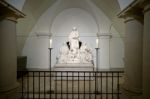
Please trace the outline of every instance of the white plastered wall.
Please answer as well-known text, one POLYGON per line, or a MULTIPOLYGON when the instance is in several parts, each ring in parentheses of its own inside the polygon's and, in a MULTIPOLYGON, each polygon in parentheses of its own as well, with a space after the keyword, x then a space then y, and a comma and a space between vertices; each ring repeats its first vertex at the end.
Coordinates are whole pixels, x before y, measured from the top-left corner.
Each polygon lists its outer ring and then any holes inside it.
POLYGON ((21 11, 22 11, 23 6, 26 0, 4 0, 13 6, 17 9, 21 11))
POLYGON ((118 0, 118 2, 120 6, 121 10, 125 9, 130 3, 134 1, 135 0, 118 0))

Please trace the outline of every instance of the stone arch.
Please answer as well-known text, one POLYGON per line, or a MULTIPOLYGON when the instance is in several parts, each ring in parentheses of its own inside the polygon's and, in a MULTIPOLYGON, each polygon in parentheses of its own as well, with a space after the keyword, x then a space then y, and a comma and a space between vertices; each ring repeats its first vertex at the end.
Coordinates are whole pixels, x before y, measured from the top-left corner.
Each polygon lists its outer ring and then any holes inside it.
MULTIPOLYGON (((81 0, 83 1, 79 0, 77 0, 75 1, 79 4, 84 4, 84 6, 82 5, 70 5, 68 6, 67 4, 63 3, 65 4, 61 4, 64 2, 66 1, 65 0, 63 0, 55 2, 57 3, 56 6, 57 4, 57 9, 56 7, 54 14, 53 12, 53 17, 50 19, 52 20, 49 24, 49 30, 51 33, 51 29, 54 19, 55 21, 56 16, 57 16, 62 12, 67 9, 76 8, 82 9, 83 10, 89 13, 94 19, 97 25, 98 29, 98 34, 100 32, 100 28, 99 25, 98 20, 95 13, 94 12, 93 10, 92 12, 92 8, 89 4, 89 2, 92 3, 92 2, 88 0, 81 0)), ((66 2, 70 2, 73 0, 69 0, 67 1, 66 2)), ((69 3, 72 4, 74 3, 69 3)))
MULTIPOLYGON (((62 21, 62 19, 60 19, 65 16, 66 17, 67 17, 70 15, 66 15, 67 14, 74 14, 72 13, 79 14, 77 13, 84 15, 82 17, 78 15, 72 16, 71 15, 69 16, 71 17, 75 17, 73 18, 80 17, 82 20, 79 19, 81 22, 83 19, 83 25, 85 21, 85 26, 88 26, 89 29, 91 29, 93 28, 88 25, 90 24, 86 24, 87 22, 86 21, 92 22, 90 23, 95 27, 96 31, 93 33, 97 34, 95 33, 99 32, 99 27, 97 21, 95 19, 90 13, 83 9, 79 8, 67 8, 69 9, 64 9, 62 12, 58 13, 56 17, 55 17, 51 23, 50 30, 53 34, 54 29, 53 31, 53 28, 56 26, 54 26, 56 22, 59 22, 56 20, 62 21), (88 19, 90 20, 86 20, 85 17, 88 19), (61 15, 61 18, 60 17, 61 15)), ((67 21, 70 21, 72 19, 68 18, 67 21)), ((58 23, 61 24, 61 23, 62 22, 58 23)), ((69 24, 68 28, 70 26, 69 24)), ((74 26, 70 27, 71 28, 74 26)), ((78 21, 77 19, 76 21, 78 21)))

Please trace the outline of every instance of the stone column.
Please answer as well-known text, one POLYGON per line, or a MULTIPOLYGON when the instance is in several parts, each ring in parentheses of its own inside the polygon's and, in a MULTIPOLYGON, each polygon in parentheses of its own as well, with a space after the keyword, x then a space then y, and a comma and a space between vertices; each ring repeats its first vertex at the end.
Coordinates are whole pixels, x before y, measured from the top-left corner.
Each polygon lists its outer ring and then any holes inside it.
POLYGON ((145 0, 145 1, 149 1, 149 2, 145 2, 146 6, 145 4, 144 11, 144 27, 143 42, 143 99, 150 99, 150 1, 149 0, 145 0))
POLYGON ((17 82, 17 59, 16 36, 16 20, 19 18, 23 18, 25 15, 23 13, 16 9, 5 1, 4 0, 0 0, 0 19, 0 99, 18 99, 19 95, 18 96, 17 92, 19 85, 17 82))
POLYGON ((0 99, 16 99, 16 91, 18 87, 17 78, 16 80, 17 70, 17 57, 16 50, 17 52, 16 45, 16 23, 15 18, 11 17, 8 17, 0 21, 0 47, 1 45, 0 50, 0 61, 1 59, 0 64, 0 99))
POLYGON ((137 96, 141 95, 142 91, 142 37, 143 27, 142 23, 138 20, 135 20, 139 18, 135 17, 135 13, 134 16, 130 15, 125 18, 126 19, 125 24, 126 30, 125 47, 125 80, 122 86, 123 92, 124 93, 126 97, 125 99, 140 99, 137 96), (134 98, 135 97, 137 98, 134 98))

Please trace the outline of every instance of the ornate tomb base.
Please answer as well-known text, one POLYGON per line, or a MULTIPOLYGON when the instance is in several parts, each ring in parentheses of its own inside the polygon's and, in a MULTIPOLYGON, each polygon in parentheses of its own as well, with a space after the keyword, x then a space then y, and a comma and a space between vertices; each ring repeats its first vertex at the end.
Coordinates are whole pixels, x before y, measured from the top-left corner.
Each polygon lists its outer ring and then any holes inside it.
POLYGON ((93 64, 56 64, 54 67, 54 71, 69 71, 67 72, 63 72, 62 74, 58 72, 57 75, 58 77, 54 80, 61 80, 59 79, 68 80, 66 79, 71 80, 79 80, 77 79, 82 80, 84 80, 84 78, 83 76, 88 76, 86 77, 85 78, 85 80, 89 80, 89 77, 90 75, 92 80, 93 76, 92 78, 93 75, 94 74, 89 71, 94 71, 94 67, 93 64), (69 78, 65 77, 61 78, 60 76, 69 76, 67 77, 69 78), (90 72, 85 72, 85 73, 81 71, 88 71, 90 72), (82 77, 77 78, 79 77, 77 76, 82 76, 82 77), (79 70, 79 74, 78 72, 79 70), (72 77, 69 77, 70 76, 72 77))
POLYGON ((57 64, 54 66, 54 70, 57 71, 93 71, 94 69, 94 68, 93 64, 88 63, 90 64, 80 64, 82 63, 78 64, 74 64, 70 63, 71 64, 57 64))

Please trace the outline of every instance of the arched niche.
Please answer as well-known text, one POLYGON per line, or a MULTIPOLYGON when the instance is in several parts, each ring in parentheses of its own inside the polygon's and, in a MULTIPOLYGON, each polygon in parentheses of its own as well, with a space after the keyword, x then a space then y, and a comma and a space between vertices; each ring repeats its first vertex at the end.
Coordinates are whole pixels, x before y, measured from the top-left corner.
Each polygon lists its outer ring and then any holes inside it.
MULTIPOLYGON (((52 34, 53 42, 53 51, 52 56, 56 57, 58 55, 60 47, 62 46, 63 42, 67 42, 68 38, 68 36, 72 30, 72 29, 74 26, 77 27, 78 31, 79 31, 80 39, 82 42, 86 42, 88 45, 93 51, 92 51, 94 56, 95 54, 95 43, 96 35, 98 31, 98 27, 96 22, 93 16, 85 10, 80 8, 69 8, 64 10, 58 14, 57 15, 54 20, 52 24, 51 30, 52 34)), ((56 62, 56 60, 54 57, 52 60, 52 65, 53 67, 56 62)))
POLYGON ((66 9, 57 15, 54 20, 52 24, 52 28, 51 26, 50 29, 53 34, 53 35, 58 36, 67 36, 70 32, 72 28, 72 27, 76 26, 77 27, 79 31, 81 36, 91 36, 96 35, 96 34, 98 31, 98 27, 95 20, 92 15, 91 15, 86 11, 80 8, 68 8, 70 9, 66 9))

